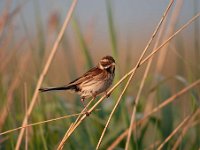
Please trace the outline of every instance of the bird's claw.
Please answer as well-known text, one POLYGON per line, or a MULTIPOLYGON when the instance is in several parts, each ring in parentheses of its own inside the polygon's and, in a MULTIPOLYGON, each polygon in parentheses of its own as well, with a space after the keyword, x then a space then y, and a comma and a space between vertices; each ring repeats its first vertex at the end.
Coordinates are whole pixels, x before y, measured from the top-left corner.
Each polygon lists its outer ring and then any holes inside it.
POLYGON ((88 116, 92 113, 87 111, 86 111, 85 114, 87 116, 88 116))

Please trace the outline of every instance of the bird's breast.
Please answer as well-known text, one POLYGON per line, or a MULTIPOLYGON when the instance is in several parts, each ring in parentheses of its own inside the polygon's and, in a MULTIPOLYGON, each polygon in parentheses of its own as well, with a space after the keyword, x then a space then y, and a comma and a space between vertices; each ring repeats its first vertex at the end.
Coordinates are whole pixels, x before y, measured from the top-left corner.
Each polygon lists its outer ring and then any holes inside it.
POLYGON ((91 80, 90 82, 84 83, 80 85, 81 89, 81 93, 80 91, 82 97, 91 97, 95 95, 97 95, 101 93, 106 91, 111 85, 113 81, 114 76, 109 76, 108 78, 100 80, 91 80))

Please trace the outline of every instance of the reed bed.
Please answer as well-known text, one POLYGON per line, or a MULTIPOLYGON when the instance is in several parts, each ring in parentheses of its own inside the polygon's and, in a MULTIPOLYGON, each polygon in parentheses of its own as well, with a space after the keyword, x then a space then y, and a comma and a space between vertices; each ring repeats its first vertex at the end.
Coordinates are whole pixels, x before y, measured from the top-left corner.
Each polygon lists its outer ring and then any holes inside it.
MULTIPOLYGON (((183 23, 178 24, 184 0, 170 0, 168 4, 152 30, 149 36, 149 40, 143 50, 138 50, 140 56, 132 56, 132 49, 127 49, 125 53, 120 47, 120 36, 115 20, 113 6, 114 1, 106 0, 107 25, 109 41, 104 41, 109 43, 110 49, 106 50, 107 53, 99 52, 95 52, 91 49, 91 45, 94 33, 98 31, 92 29, 85 33, 76 14, 77 6, 81 3, 77 0, 72 0, 67 9, 64 18, 55 13, 50 14, 49 21, 45 23, 48 33, 45 32, 41 21, 39 7, 36 7, 36 14, 35 34, 27 30, 28 25, 24 18, 23 9, 27 2, 23 2, 17 5, 15 9, 10 9, 12 4, 10 1, 5 3, 5 8, 1 11, 0 18, 0 100, 0 149, 87 149, 107 149, 111 150, 116 149, 139 149, 192 149, 196 150, 200 148, 200 127, 199 123, 200 110, 199 106, 200 102, 200 68, 199 64, 200 52, 200 40, 198 35, 199 29, 199 20, 200 14, 196 5, 194 6, 195 14, 183 23), (115 58, 117 63, 115 80, 108 93, 112 95, 107 99, 106 95, 101 95, 95 99, 88 99, 87 108, 91 115, 87 117, 78 96, 64 92, 58 92, 45 94, 39 93, 38 89, 43 85, 61 85, 66 84, 96 64, 100 58, 99 54, 102 56, 110 54, 115 58), (191 27, 195 32, 193 45, 190 50, 186 50, 185 43, 179 41, 183 40, 180 35, 187 36, 186 32, 183 32, 191 27), (24 37, 20 38, 15 36, 15 18, 20 17, 20 22, 24 30, 24 37), (132 63, 134 58, 136 63, 132 63), (72 37, 75 38, 72 42, 72 37)), ((101 44, 96 46, 97 50, 101 44)))

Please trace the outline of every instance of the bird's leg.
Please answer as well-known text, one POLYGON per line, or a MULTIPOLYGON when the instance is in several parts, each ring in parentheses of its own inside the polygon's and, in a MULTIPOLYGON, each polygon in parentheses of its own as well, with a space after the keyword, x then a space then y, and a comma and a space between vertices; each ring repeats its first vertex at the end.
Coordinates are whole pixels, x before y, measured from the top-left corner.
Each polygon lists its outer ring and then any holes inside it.
POLYGON ((87 109, 87 108, 84 102, 85 98, 83 97, 81 97, 81 101, 83 105, 85 110, 86 110, 85 114, 87 115, 85 116, 89 116, 90 114, 87 109))
POLYGON ((109 98, 111 94, 112 93, 108 93, 106 90, 105 93, 105 94, 107 98, 109 98))
POLYGON ((92 93, 92 98, 95 99, 96 99, 96 95, 98 95, 96 93, 92 93))

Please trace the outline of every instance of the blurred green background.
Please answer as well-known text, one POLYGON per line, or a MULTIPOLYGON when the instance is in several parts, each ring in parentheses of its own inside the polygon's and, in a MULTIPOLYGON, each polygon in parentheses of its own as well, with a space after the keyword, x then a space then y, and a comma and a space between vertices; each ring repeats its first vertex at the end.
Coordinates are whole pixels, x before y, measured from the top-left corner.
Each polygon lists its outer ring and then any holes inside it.
MULTIPOLYGON (((169 2, 166 0, 127 0, 123 1, 117 0, 83 0, 78 2, 68 27, 66 30, 54 59, 43 82, 42 86, 55 86, 64 85, 81 75, 91 67, 96 65, 101 58, 106 55, 111 55, 115 58, 117 65, 115 83, 126 73, 135 66, 140 55, 146 45, 169 2)), ((39 76, 44 66, 51 49, 59 32, 72 0, 63 1, 47 0, 5 0, 0 2, 0 132, 1 132, 21 126, 26 110, 26 103, 29 105, 39 76)), ((200 19, 197 20, 173 39, 162 51, 155 55, 150 72, 144 86, 137 110, 136 118, 139 119, 145 114, 169 97, 196 80, 200 78, 200 19)), ((148 121, 137 127, 137 131, 131 139, 130 149, 155 149, 177 126, 183 119, 187 115, 199 109, 199 105, 200 87, 198 86, 192 90, 155 114, 151 116, 148 121)), ((126 82, 123 82, 120 87, 115 90, 112 95, 99 106, 99 111, 95 112, 81 124, 65 145, 65 149, 95 149, 97 143, 111 111, 126 82)), ((77 113, 81 111, 82 107, 79 96, 66 92, 41 93, 28 122, 31 123, 42 121, 61 116, 77 113)), ((142 65, 138 70, 123 98, 112 119, 109 127, 102 142, 101 149, 106 149, 129 127, 131 112, 136 95, 138 91, 144 70, 146 65, 142 65)), ((55 149, 75 117, 69 118, 28 128, 28 149, 55 149)), ((193 16, 200 11, 200 2, 197 0, 176 0, 167 18, 161 38, 159 40, 159 45, 193 16)), ((200 145, 200 137, 199 114, 182 139, 179 145, 178 149, 199 149, 200 145)), ((18 138, 19 130, 5 135, 0 136, 0 149, 14 149, 18 138)), ((177 140, 182 135, 179 131, 166 145, 163 149, 171 149, 177 140)), ((119 143, 115 149, 124 149, 126 138, 119 143)), ((20 149, 25 149, 25 138, 23 138, 23 142, 20 149)))

